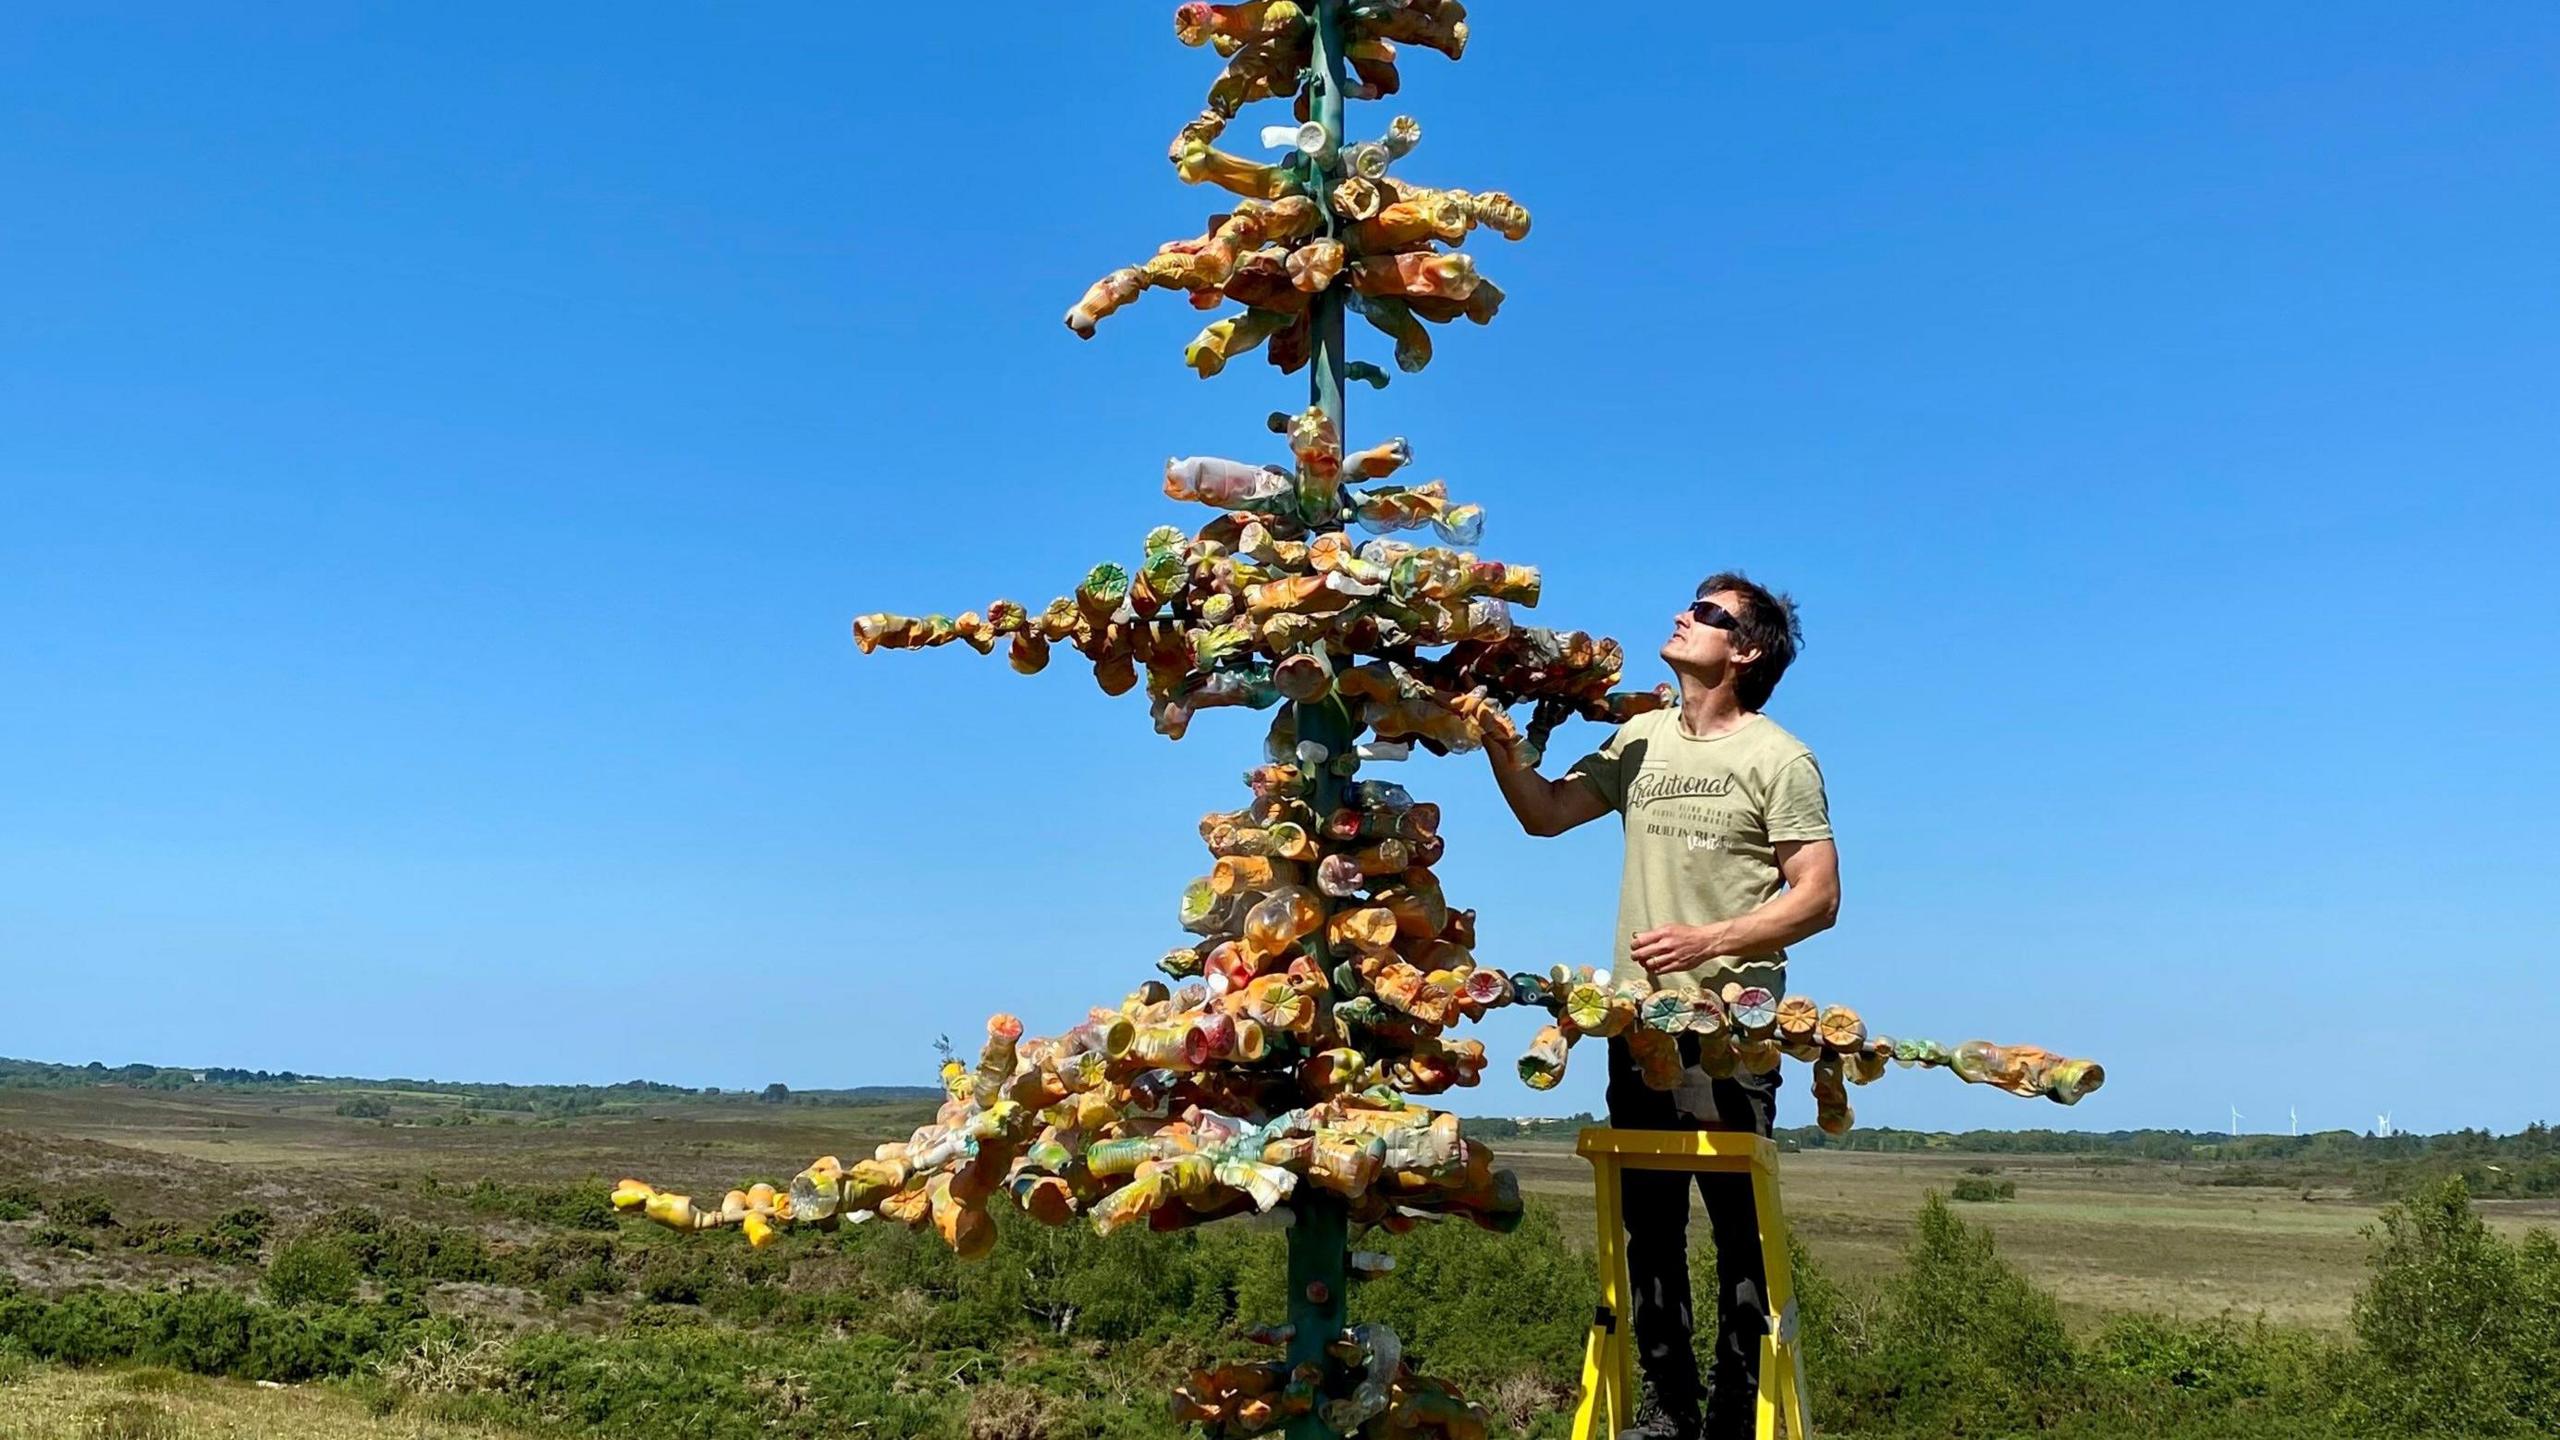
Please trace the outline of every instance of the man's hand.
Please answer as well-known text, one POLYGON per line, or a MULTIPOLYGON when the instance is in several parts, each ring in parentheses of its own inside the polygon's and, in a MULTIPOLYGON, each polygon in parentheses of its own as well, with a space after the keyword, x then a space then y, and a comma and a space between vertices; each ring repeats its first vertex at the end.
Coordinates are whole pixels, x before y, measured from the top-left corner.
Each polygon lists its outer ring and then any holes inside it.
POLYGON ((1728 925, 1697 926, 1677 925, 1659 927, 1634 936, 1630 948, 1630 957, 1653 975, 1660 976, 1696 968, 1717 957, 1733 953, 1728 925))
POLYGON ((1780 950, 1829 928, 1837 919, 1840 901, 1837 849, 1832 839, 1777 842, 1773 847, 1786 887, 1780 894, 1745 914, 1704 926, 1664 926, 1633 936, 1629 956, 1656 977, 1690 969, 1722 956, 1755 956, 1780 950))

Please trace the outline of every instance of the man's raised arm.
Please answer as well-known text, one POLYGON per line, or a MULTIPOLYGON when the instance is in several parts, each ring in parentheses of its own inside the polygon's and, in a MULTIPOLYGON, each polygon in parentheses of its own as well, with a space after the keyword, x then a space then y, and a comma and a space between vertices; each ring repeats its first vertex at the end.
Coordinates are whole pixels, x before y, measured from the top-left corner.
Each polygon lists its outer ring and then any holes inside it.
POLYGON ((1510 763, 1490 745, 1486 750, 1502 794, 1528 835, 1555 836, 1611 812, 1610 807, 1584 778, 1570 774, 1553 782, 1539 775, 1531 765, 1510 763))

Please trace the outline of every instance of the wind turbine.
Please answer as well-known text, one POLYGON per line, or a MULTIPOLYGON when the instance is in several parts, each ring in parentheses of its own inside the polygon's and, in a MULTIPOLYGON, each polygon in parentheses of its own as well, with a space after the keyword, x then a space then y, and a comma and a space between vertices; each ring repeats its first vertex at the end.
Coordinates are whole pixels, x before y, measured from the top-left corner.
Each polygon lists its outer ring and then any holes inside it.
POLYGON ((2230 1112, 2231 1118, 2230 1135, 2235 1138, 2239 1135, 2238 1124, 2244 1116, 2236 1108, 2236 1104, 2232 1104, 2230 1112))
POLYGON ((2392 1133, 2391 1124, 2391 1116, 2389 1112, 2383 1112, 2377 1115, 2377 1121, 2376 1134, 2377 1138, 2390 1138, 2392 1133))
POLYGON ((2289 1133, 2293 1136, 2298 1138, 2299 1133, 2298 1116, 2298 1107, 2289 1105, 2289 1116, 2290 1128, 2289 1133))

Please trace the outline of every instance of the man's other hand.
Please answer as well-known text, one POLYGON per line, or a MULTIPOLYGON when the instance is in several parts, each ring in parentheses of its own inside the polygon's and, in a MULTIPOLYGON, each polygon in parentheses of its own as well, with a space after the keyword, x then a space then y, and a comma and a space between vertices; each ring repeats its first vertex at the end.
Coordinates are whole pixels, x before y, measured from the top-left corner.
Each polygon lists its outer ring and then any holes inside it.
POLYGON ((1690 969, 1721 956, 1761 956, 1795 944, 1834 925, 1840 906, 1837 848, 1831 838, 1776 842, 1774 849, 1787 887, 1778 895, 1745 914, 1703 926, 1666 926, 1636 934, 1630 943, 1630 957, 1656 977, 1690 969))
POLYGON ((1655 928, 1633 936, 1629 955, 1651 974, 1659 976, 1693 969, 1717 957, 1731 953, 1727 927, 1720 925, 1697 926, 1674 925, 1655 928))

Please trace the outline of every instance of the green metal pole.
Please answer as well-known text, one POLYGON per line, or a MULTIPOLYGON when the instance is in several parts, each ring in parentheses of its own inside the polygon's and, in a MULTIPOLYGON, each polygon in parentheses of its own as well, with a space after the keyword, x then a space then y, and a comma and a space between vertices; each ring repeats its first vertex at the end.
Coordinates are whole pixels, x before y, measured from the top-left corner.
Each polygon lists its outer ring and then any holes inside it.
MULTIPOLYGON (((1291 1202, 1295 1218, 1288 1232, 1289 1324, 1294 1328, 1288 1352, 1292 1366, 1310 1362, 1331 1371, 1324 1350, 1346 1325, 1348 1226, 1345 1202, 1303 1183, 1291 1202)), ((1323 187, 1339 178, 1339 153, 1345 141, 1341 0, 1316 0, 1312 59, 1311 118, 1322 126, 1331 142, 1323 187)), ((1341 283, 1317 293, 1311 304, 1311 403, 1332 418, 1340 434, 1344 423, 1345 314, 1341 283)), ((1312 704, 1292 704, 1297 737, 1321 745, 1330 758, 1349 752, 1357 732, 1336 700, 1312 704)), ((1310 802, 1320 820, 1338 808, 1342 781, 1327 765, 1316 774, 1310 802)), ((1286 1440, 1340 1440, 1317 1412, 1291 1421, 1286 1440)), ((1312 943, 1318 963, 1331 975, 1333 962, 1319 933, 1312 943)), ((1329 233, 1336 228, 1329 195, 1319 194, 1329 233)))
MULTIPOLYGON (((1317 0, 1313 49, 1312 119, 1326 130, 1333 157, 1326 166, 1325 186, 1340 178, 1340 152, 1347 140, 1344 125, 1345 66, 1342 53, 1340 0, 1317 0)), ((1311 302, 1311 400, 1339 425, 1343 424, 1345 281, 1320 291, 1311 302)), ((1329 234, 1336 232, 1338 225, 1329 194, 1319 196, 1329 234)))

